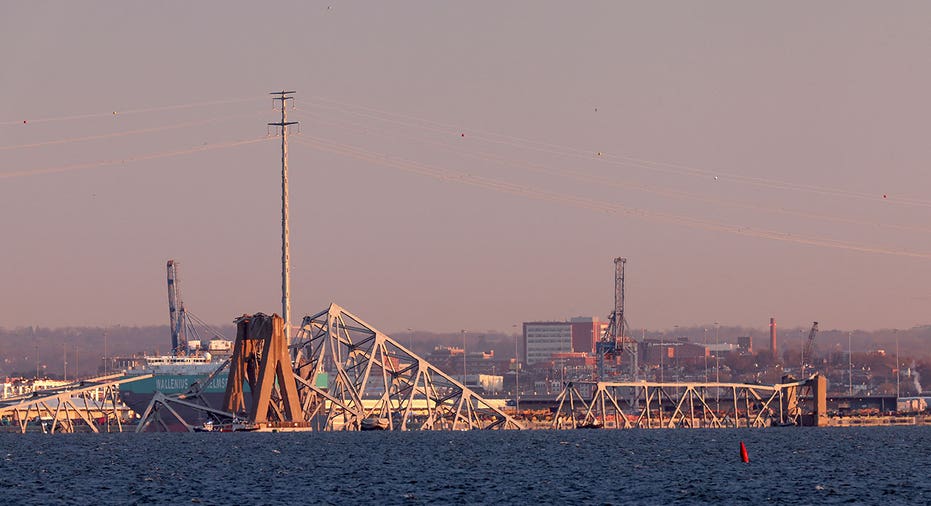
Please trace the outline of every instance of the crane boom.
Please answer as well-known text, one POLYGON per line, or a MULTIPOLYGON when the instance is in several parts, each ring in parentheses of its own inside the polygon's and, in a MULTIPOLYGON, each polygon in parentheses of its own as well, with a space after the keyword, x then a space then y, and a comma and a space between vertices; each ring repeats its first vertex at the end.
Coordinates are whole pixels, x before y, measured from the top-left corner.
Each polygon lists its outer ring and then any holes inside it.
MULTIPOLYGON (((814 321, 811 328, 806 342, 803 351, 802 361, 803 369, 806 364, 806 358, 808 363, 812 362, 812 358, 813 346, 816 335, 818 331, 818 322, 814 321)), ((804 370, 802 372, 804 375, 804 370)))

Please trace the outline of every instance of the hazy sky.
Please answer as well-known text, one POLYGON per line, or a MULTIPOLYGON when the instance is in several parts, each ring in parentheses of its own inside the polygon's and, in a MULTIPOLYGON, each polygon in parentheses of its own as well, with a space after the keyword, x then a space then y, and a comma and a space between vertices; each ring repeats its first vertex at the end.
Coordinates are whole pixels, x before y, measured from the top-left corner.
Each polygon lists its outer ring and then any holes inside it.
POLYGON ((301 121, 301 133, 290 138, 294 319, 336 302, 383 330, 512 330, 523 321, 607 314, 613 306, 613 257, 627 256, 627 318, 635 329, 720 323, 764 327, 772 315, 785 327, 820 321, 822 328, 905 328, 931 322, 931 144, 929 134, 931 75, 931 2, 721 2, 276 2, 5 2, 0 9, 0 327, 168 323, 165 261, 179 260, 186 308, 206 321, 221 323, 243 313, 280 311, 280 157, 278 139, 267 136, 266 123, 279 120, 267 93, 284 88, 298 91, 289 119, 301 121))

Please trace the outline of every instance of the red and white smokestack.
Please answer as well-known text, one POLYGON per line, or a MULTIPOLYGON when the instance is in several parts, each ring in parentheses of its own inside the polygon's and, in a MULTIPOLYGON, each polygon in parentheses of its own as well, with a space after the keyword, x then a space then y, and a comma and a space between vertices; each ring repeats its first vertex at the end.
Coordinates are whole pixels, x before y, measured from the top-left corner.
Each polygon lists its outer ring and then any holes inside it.
POLYGON ((773 361, 777 360, 777 334, 775 318, 770 318, 770 345, 773 361))

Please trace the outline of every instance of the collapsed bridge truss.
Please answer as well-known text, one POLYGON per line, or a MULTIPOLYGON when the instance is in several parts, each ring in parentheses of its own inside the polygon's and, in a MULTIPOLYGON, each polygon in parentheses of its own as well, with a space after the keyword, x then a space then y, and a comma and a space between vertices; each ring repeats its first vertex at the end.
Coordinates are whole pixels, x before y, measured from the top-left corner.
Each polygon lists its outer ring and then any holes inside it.
POLYGON ((327 310, 305 318, 292 346, 292 354, 304 416, 323 430, 361 429, 366 420, 376 420, 393 430, 424 430, 519 429, 521 424, 464 385, 399 343, 333 303, 327 310), (327 389, 319 387, 321 375, 329 371, 327 389))
MULTIPOLYGON (((290 345, 280 349, 289 352, 284 361, 274 343, 281 343, 279 324, 269 336, 265 346, 244 342, 241 359, 236 355, 216 370, 204 384, 218 374, 228 374, 227 389, 228 406, 210 406, 205 397, 198 395, 198 383, 185 393, 171 396, 156 394, 136 430, 169 429, 159 417, 164 413, 191 432, 198 427, 183 418, 182 410, 195 411, 216 421, 248 420, 270 428, 326 431, 379 429, 404 431, 411 430, 522 429, 522 425, 495 405, 399 343, 336 304, 331 304, 326 310, 304 318, 300 328, 290 345), (269 371, 285 362, 289 362, 299 404, 297 416, 294 411, 294 395, 289 386, 290 381, 257 381, 249 371, 269 371)), ((269 318, 263 314, 253 318, 269 318)), ((237 351, 241 341, 237 337, 237 351)))

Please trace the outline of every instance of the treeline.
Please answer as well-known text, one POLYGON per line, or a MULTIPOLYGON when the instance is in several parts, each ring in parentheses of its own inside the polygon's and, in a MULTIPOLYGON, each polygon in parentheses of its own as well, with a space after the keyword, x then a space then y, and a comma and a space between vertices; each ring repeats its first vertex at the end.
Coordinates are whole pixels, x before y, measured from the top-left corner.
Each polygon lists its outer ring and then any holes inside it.
MULTIPOLYGON (((58 378, 64 373, 66 360, 69 377, 93 375, 103 368, 103 356, 124 356, 167 353, 170 348, 170 333, 167 325, 143 326, 114 325, 107 327, 24 327, 9 329, 0 327, 0 376, 34 376, 36 371, 37 356, 40 374, 58 378)), ((823 329, 816 336, 815 353, 823 357, 845 353, 849 345, 855 353, 869 353, 884 350, 887 355, 895 355, 897 341, 901 358, 931 363, 931 325, 906 329, 891 329, 871 331, 823 329)), ((419 330, 404 330, 388 334, 405 346, 413 345, 415 353, 426 354, 437 345, 461 347, 464 336, 468 352, 494 351, 496 357, 503 359, 514 356, 515 339, 520 335, 491 331, 477 331, 441 333, 419 330)), ((769 349, 769 329, 704 326, 680 327, 661 331, 633 329, 628 334, 637 339, 672 339, 685 338, 694 343, 736 343, 739 336, 752 336, 754 351, 769 349)), ((801 349, 808 335, 809 328, 784 328, 778 327, 779 355, 801 349)), ((236 331, 231 324, 215 329, 226 338, 233 339, 236 331)), ((211 340, 206 330, 198 330, 200 339, 211 340)))
MULTIPOLYGON (((67 373, 69 377, 92 375, 103 369, 104 356, 126 356, 145 354, 164 354, 170 350, 170 334, 168 325, 142 326, 131 326, 115 325, 108 327, 72 327, 50 328, 40 327, 0 328, 0 376, 35 376, 38 364, 39 375, 58 378, 64 373, 67 361, 67 373)), ((217 329, 227 338, 236 337, 232 326, 217 329)), ((199 336, 207 340, 214 336, 199 336)))

